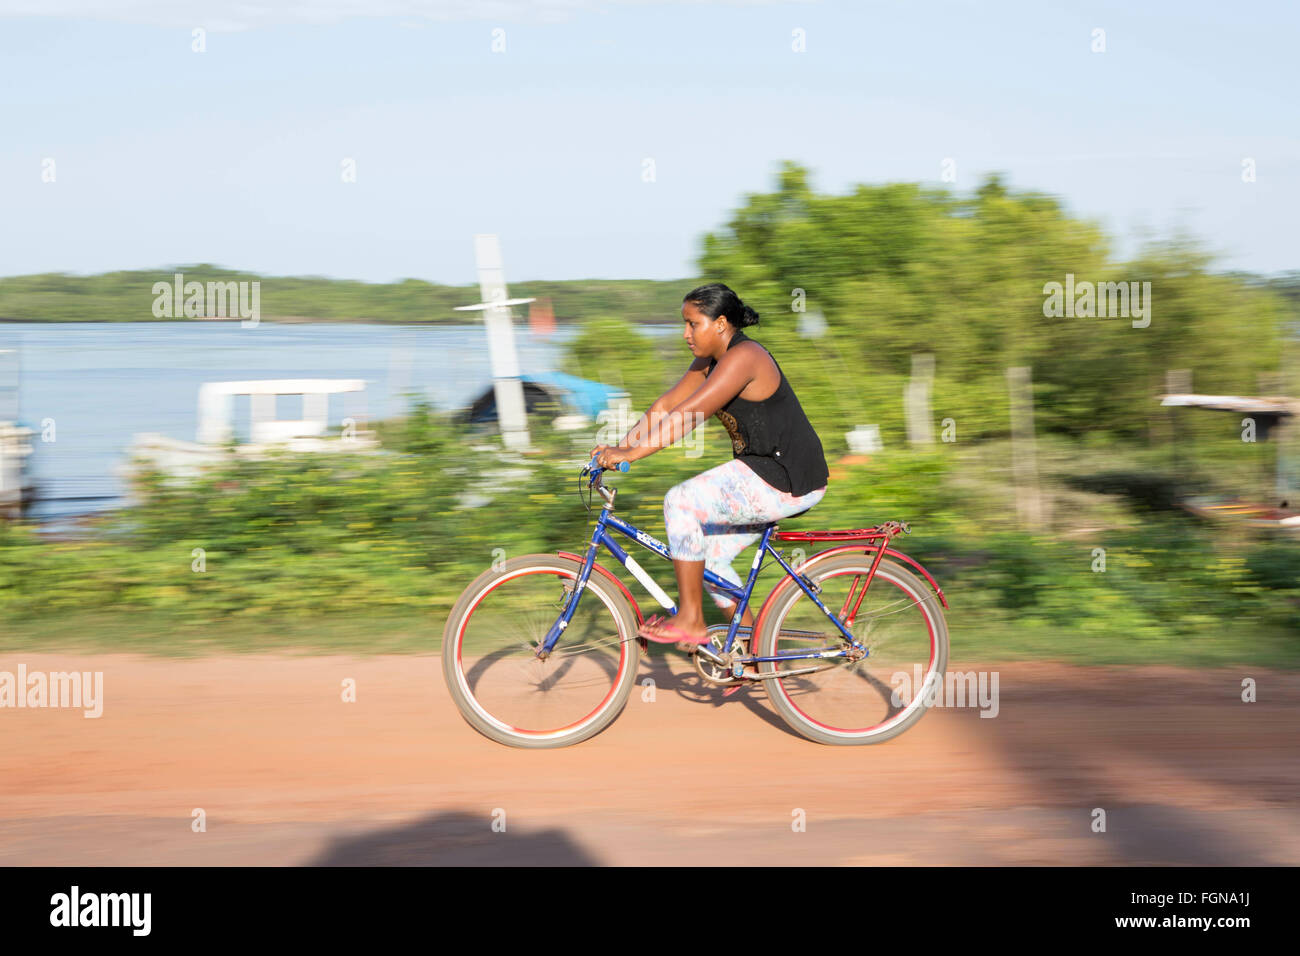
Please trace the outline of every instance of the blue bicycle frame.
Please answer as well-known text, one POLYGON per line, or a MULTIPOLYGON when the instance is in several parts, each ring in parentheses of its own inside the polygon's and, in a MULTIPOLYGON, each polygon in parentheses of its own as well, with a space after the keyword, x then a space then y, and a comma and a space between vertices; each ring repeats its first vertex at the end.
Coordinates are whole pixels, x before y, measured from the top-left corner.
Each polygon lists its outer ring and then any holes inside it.
MULTIPOLYGON (((550 654, 571 620, 592 571, 599 548, 603 545, 617 561, 629 571, 661 605, 675 614, 677 608, 657 584, 619 544, 610 533, 610 529, 620 532, 661 557, 671 561, 670 549, 655 538, 612 514, 612 497, 606 500, 596 524, 573 592, 563 611, 538 648, 537 656, 544 658, 550 654)), ((729 654, 737 635, 766 554, 771 554, 786 572, 835 626, 849 646, 830 649, 786 652, 764 657, 752 656, 737 660, 733 663, 742 664, 799 659, 823 659, 849 656, 849 647, 865 656, 868 652, 819 599, 811 582, 796 572, 769 542, 776 525, 768 525, 763 532, 746 581, 740 588, 705 568, 704 581, 737 602, 722 651, 729 654)), ((588 486, 595 483, 602 469, 595 467, 594 461, 588 466, 593 475, 588 486)))

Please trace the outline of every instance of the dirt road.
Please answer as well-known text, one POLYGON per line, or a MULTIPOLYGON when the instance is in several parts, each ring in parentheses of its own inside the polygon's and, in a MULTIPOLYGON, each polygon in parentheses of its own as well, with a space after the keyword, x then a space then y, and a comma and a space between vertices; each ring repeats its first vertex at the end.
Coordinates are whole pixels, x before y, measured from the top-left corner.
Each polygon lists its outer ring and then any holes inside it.
POLYGON ((177 661, 118 655, 0 654, 0 672, 101 671, 104 683, 102 717, 88 720, 74 708, 0 708, 0 865, 457 864, 1291 864, 1300 863, 1300 676, 1266 671, 1084 668, 1052 664, 952 665, 999 672, 998 716, 982 719, 977 708, 936 709, 897 740, 871 747, 829 748, 792 736, 757 688, 727 698, 698 684, 685 659, 658 650, 642 671, 657 683, 652 701, 639 689, 613 728, 574 748, 523 752, 492 743, 466 725, 448 698, 437 657, 234 656, 177 661), (1258 683, 1258 703, 1240 701, 1244 676, 1258 683), (356 702, 342 701, 343 680, 356 681, 356 702), (1094 809, 1105 810, 1106 832, 1093 832, 1094 809), (196 833, 194 810, 202 809, 205 831, 196 833))

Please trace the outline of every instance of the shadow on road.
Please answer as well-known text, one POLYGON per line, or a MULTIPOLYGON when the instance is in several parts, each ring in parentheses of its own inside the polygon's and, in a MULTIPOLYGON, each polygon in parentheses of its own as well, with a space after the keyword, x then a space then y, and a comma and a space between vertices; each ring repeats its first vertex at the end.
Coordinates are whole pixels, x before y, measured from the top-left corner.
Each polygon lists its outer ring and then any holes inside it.
POLYGON ((1147 865, 1272 865, 1292 862, 1293 844, 1269 838, 1269 828, 1277 826, 1279 815, 1300 820, 1295 795, 1300 773, 1294 742, 1300 711, 1300 681, 1293 675, 1252 670, 1270 690, 1269 698, 1254 704, 1242 703, 1239 675, 1221 671, 1057 667, 1051 672, 1043 665, 1002 682, 999 718, 981 721, 973 710, 948 712, 993 747, 1025 786, 1024 803, 1076 809, 1074 828, 1105 846, 1116 863, 1147 865), (1095 807, 1107 810, 1107 831, 1093 835, 1090 828, 1095 807), (1170 797, 1197 798, 1207 809, 1191 809, 1170 797))
POLYGON ((1142 865, 1155 864, 1170 866, 1239 866, 1264 864, 1272 858, 1269 847, 1261 840, 1230 828, 1231 820, 1222 820, 1178 807, 1157 805, 1116 807, 1108 817, 1108 846, 1122 864, 1142 865))
MULTIPOLYGON (((774 712, 765 704, 766 693, 761 686, 748 683, 730 697, 724 697, 724 687, 707 683, 694 672, 693 665, 687 655, 681 655, 680 672, 676 673, 669 666, 667 654, 653 654, 649 659, 642 658, 638 684, 648 676, 653 679, 657 689, 674 692, 684 699, 712 708, 728 705, 745 707, 758 719, 772 727, 800 740, 805 739, 796 733, 774 712)), ((680 652, 668 651, 674 655, 680 652)))
POLYGON ((323 852, 306 864, 313 866, 500 866, 504 865, 595 866, 601 862, 571 840, 564 830, 556 828, 530 831, 508 827, 504 832, 493 832, 490 817, 485 815, 449 812, 436 814, 408 824, 333 841, 323 852))

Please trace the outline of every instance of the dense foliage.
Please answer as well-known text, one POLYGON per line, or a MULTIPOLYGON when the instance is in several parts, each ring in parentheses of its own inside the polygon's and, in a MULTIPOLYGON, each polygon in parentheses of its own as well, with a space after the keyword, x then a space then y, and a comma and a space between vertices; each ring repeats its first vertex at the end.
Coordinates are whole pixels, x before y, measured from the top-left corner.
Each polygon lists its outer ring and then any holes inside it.
MULTIPOLYGON (((905 183, 858 188, 846 196, 816 196, 798 166, 786 165, 776 194, 748 197, 724 231, 704 238, 699 272, 732 285, 764 318, 751 333, 775 353, 823 440, 833 470, 829 495, 798 527, 855 527, 903 517, 917 530, 900 544, 933 569, 952 601, 955 657, 968 653, 982 632, 1001 650, 1051 655, 1089 640, 1143 659, 1190 660, 1193 637, 1228 659, 1295 662, 1300 648, 1300 542, 1242 528, 1203 524, 1176 506, 1190 491, 1270 490, 1277 442, 1242 442, 1234 416, 1160 409, 1166 369, 1190 369, 1199 391, 1253 394, 1262 375, 1277 371, 1299 297, 1247 277, 1212 273, 1207 257, 1185 243, 1152 247, 1133 262, 1114 262, 1097 227, 1071 218, 1049 196, 1010 193, 994 179, 969 198, 905 183), (1151 282, 1153 320, 1143 329, 1124 319, 1046 317, 1043 289, 1068 273, 1088 280, 1151 282), (1017 521, 1005 369, 1015 364, 1032 367, 1042 524, 1029 530, 1017 521), (906 443, 902 397, 914 353, 934 355, 933 420, 951 419, 950 440, 913 448, 906 443), (866 459, 846 457, 846 431, 861 424, 879 424, 885 450, 866 459), (824 315, 825 335, 801 335, 801 308, 824 315)), ((583 548, 590 519, 577 498, 576 474, 597 434, 552 432, 540 415, 533 430, 538 452, 522 461, 503 461, 494 435, 467 431, 417 403, 409 417, 382 425, 383 454, 241 461, 183 487, 152 478, 140 490, 141 500, 87 539, 47 542, 23 527, 0 527, 0 617, 11 621, 72 609, 152 609, 193 621, 397 610, 431 614, 432 630, 470 579, 504 556, 583 548)), ((643 336, 623 300, 606 299, 572 341, 568 371, 626 388, 637 414, 682 374, 691 358, 678 338, 643 336)), ((620 514, 662 538, 662 499, 671 485, 731 456, 726 435, 710 421, 699 444, 665 450, 618 479, 620 514)), ((684 284, 642 284, 654 311, 675 314, 684 284)), ((364 314, 386 318, 416 307, 398 297, 364 314)), ((661 583, 672 580, 667 566, 650 561, 661 583)), ((451 290, 457 303, 473 300, 470 290, 451 290)))
POLYGON ((750 196, 724 229, 703 238, 700 274, 725 281, 764 316, 754 335, 778 355, 817 424, 837 432, 841 422, 879 422, 894 442, 906 434, 900 397, 915 352, 935 356, 934 418, 953 418, 961 440, 1003 435, 1009 427, 1005 370, 1012 365, 1032 367, 1039 430, 1079 436, 1144 437, 1170 369, 1192 369, 1198 391, 1255 394, 1258 374, 1278 369, 1282 326, 1294 314, 1277 292, 1240 278, 1212 274, 1207 256, 1185 241, 1151 246, 1135 262, 1115 262, 1098 227, 1068 216, 1056 199, 1035 193, 1011 194, 994 178, 968 198, 914 184, 864 185, 841 197, 814 194, 803 168, 787 163, 774 194, 750 196), (1045 317, 1045 284, 1065 281, 1067 274, 1092 282, 1151 282, 1152 313, 1148 327, 1136 328, 1126 319, 1045 317), (820 338, 802 337, 795 308, 823 313, 829 332, 820 338))

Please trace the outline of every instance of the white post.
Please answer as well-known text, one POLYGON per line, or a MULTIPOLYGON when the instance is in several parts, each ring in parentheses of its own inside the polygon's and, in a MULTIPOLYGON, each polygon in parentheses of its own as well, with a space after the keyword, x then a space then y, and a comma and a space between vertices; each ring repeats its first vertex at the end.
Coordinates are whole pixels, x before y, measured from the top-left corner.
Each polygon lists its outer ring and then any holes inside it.
POLYGON ((1276 432, 1276 458, 1277 462, 1275 490, 1279 503, 1285 502, 1288 509, 1300 512, 1300 461, 1300 360, 1300 346, 1294 341, 1284 342, 1278 375, 1278 386, 1279 396, 1292 414, 1288 417, 1280 417, 1276 432))
POLYGON ((509 306, 504 304, 508 299, 499 241, 497 235, 475 235, 475 249, 489 348, 498 417, 504 444, 507 448, 526 449, 530 443, 523 392, 509 306))
POLYGON ((250 438, 254 441, 259 440, 251 436, 261 431, 258 427, 261 423, 274 421, 278 418, 277 405, 277 395, 273 393, 255 392, 250 395, 250 438))
POLYGON ((905 407, 909 442, 913 444, 932 444, 934 439, 930 409, 930 394, 935 364, 933 355, 928 353, 914 353, 912 357, 912 373, 905 390, 905 407))
POLYGON ((321 434, 325 434, 328 428, 329 394, 322 392, 311 392, 303 394, 303 403, 302 420, 319 423, 321 430, 321 434))
POLYGON ((221 388, 221 383, 204 383, 199 389, 198 410, 199 423, 196 439, 201 444, 223 444, 228 441, 232 433, 231 421, 233 401, 233 397, 221 388))
MULTIPOLYGON (((1168 413, 1172 466, 1176 474, 1180 474, 1182 469, 1182 451, 1183 437, 1180 428, 1180 418, 1178 409, 1170 405, 1168 413)), ((1166 369, 1165 394, 1192 394, 1192 369, 1166 369)))
POLYGON ((1009 367, 1006 372, 1010 395, 1013 471, 1015 483, 1017 512, 1022 525, 1031 531, 1040 529, 1043 522, 1043 507, 1039 492, 1035 453, 1035 442, 1030 367, 1009 367))

